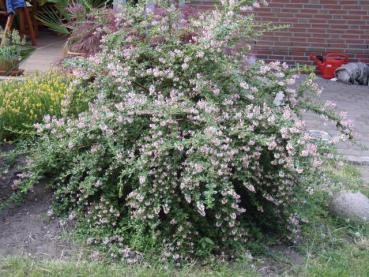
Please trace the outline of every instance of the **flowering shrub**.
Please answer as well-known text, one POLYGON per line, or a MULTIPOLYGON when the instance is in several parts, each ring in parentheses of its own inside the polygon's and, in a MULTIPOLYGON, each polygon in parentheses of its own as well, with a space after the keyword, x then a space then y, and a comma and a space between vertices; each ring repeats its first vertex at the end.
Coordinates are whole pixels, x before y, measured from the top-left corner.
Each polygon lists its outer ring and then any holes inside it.
POLYGON ((240 15, 238 11, 251 9, 245 2, 225 1, 217 10, 187 17, 173 7, 162 6, 154 11, 146 11, 143 5, 125 8, 119 16, 119 30, 104 38, 102 52, 89 59, 89 65, 75 71, 76 84, 96 92, 96 98, 78 118, 46 117, 44 123, 36 126, 40 139, 33 151, 24 182, 34 182, 46 175, 52 178, 55 191, 55 212, 68 214, 87 225, 91 236, 88 242, 106 245, 113 255, 136 257, 128 249, 144 251, 151 247, 158 249, 162 258, 178 260, 218 253, 233 255, 243 248, 245 242, 253 236, 251 230, 276 233, 298 234, 298 216, 293 211, 293 206, 298 204, 296 193, 301 187, 301 177, 316 173, 329 149, 328 145, 310 136, 298 116, 299 110, 308 109, 324 114, 327 119, 336 121, 342 132, 341 139, 350 136, 350 123, 336 114, 333 107, 321 107, 308 98, 303 98, 303 91, 321 92, 313 82, 312 75, 295 88, 296 72, 280 62, 248 64, 244 62, 249 48, 239 46, 246 40, 275 27, 255 23, 251 15, 240 15))

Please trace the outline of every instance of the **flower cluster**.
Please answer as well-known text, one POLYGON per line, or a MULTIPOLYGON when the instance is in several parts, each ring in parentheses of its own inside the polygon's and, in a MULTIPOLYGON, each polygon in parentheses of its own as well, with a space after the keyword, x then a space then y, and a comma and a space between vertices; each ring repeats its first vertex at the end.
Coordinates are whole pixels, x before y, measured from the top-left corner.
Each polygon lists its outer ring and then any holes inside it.
MULTIPOLYGON (((347 136, 351 125, 336 116, 331 107, 325 110, 302 96, 307 89, 318 94, 320 89, 308 78, 296 87, 296 72, 283 63, 277 62, 270 63, 258 62, 245 68, 243 61, 248 49, 235 50, 239 42, 263 31, 260 27, 255 33, 252 17, 237 13, 246 2, 225 1, 220 9, 184 18, 179 10, 171 6, 148 12, 143 5, 122 10, 119 30, 103 38, 102 51, 88 60, 89 65, 79 69, 77 84, 95 92, 95 100, 90 103, 87 111, 79 114, 77 118, 49 118, 37 128, 41 138, 33 152, 33 161, 30 165, 30 172, 50 176, 55 180, 56 207, 67 212, 78 211, 79 220, 87 222, 92 230, 111 230, 107 242, 118 232, 125 238, 117 238, 119 245, 141 251, 150 245, 161 250, 161 257, 177 260, 215 253, 235 254, 251 236, 250 229, 277 233, 289 231, 296 234, 297 217, 292 210, 298 201, 296 194, 301 186, 301 177, 316 173, 328 152, 326 143, 311 136, 298 116, 299 110, 308 109, 325 115, 329 120, 337 120, 347 136), (138 237, 149 244, 137 243, 138 237)), ((251 6, 258 7, 258 1, 251 6)))

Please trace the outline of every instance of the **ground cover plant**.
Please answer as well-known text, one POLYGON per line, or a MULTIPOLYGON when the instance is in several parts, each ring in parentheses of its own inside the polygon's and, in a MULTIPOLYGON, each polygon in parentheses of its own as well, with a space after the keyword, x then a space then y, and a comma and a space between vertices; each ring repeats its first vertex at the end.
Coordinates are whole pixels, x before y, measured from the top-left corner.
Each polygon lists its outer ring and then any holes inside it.
POLYGON ((45 74, 38 74, 26 77, 25 79, 5 80, 0 83, 0 140, 10 140, 32 135, 34 134, 34 124, 42 121, 45 116, 54 116, 61 117, 62 115, 71 116, 79 113, 87 108, 87 104, 90 99, 90 95, 88 91, 81 92, 74 89, 71 84, 73 77, 69 74, 63 73, 56 71, 51 71, 45 74))
POLYGON ((122 258, 129 262, 140 261, 144 254, 176 262, 182 262, 214 255, 227 259, 238 257, 245 253, 246 242, 265 234, 293 242, 301 236, 298 208, 304 198, 306 180, 320 174, 319 168, 331 151, 331 144, 351 136, 350 122, 341 114, 337 114, 330 102, 321 107, 313 98, 304 97, 304 91, 319 94, 320 90, 309 77, 296 88, 297 71, 279 62, 246 64, 248 49, 244 41, 276 28, 268 24, 255 23, 252 15, 239 14, 253 8, 248 1, 225 1, 215 10, 198 14, 177 9, 169 3, 163 2, 154 10, 148 10, 141 2, 134 7, 126 6, 118 17, 118 30, 102 38, 102 51, 86 61, 87 65, 73 71, 76 78, 72 85, 96 95, 87 110, 76 116, 48 116, 36 127, 39 138, 30 152, 29 161, 23 176, 23 192, 45 177, 55 192, 54 214, 67 216, 69 220, 75 220, 88 239, 88 244, 97 244, 114 258, 122 258), (311 136, 298 116, 300 111, 307 109, 321 114, 323 119, 334 121, 342 134, 328 143, 311 136))
POLYGON ((14 131, 32 130, 34 123, 42 121, 44 115, 52 115, 61 116, 61 103, 68 93, 67 89, 69 86, 70 77, 54 72, 47 74, 28 77, 24 80, 5 80, 0 83, 0 140, 15 138, 14 131))

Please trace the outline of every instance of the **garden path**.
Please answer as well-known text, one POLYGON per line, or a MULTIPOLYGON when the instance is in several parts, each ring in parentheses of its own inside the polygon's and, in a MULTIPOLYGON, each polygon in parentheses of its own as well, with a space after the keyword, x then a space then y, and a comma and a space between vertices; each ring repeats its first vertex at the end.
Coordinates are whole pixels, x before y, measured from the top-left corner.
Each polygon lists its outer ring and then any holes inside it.
MULTIPOLYGON (((348 85, 338 82, 334 82, 320 78, 316 81, 324 88, 321 97, 321 101, 331 101, 337 104, 338 111, 344 111, 348 113, 348 118, 354 122, 355 134, 356 143, 342 143, 338 145, 338 153, 346 160, 353 163, 363 165, 369 165, 369 87, 367 86, 348 85)), ((331 135, 336 132, 334 124, 323 124, 322 120, 317 116, 309 113, 304 115, 304 116, 308 129, 323 130, 327 132, 331 135)))
POLYGON ((65 37, 57 35, 51 32, 42 31, 37 39, 37 46, 34 52, 21 64, 20 68, 24 70, 26 74, 36 72, 45 72, 49 70, 52 66, 57 64, 62 59, 64 50, 64 46, 66 39, 65 37))

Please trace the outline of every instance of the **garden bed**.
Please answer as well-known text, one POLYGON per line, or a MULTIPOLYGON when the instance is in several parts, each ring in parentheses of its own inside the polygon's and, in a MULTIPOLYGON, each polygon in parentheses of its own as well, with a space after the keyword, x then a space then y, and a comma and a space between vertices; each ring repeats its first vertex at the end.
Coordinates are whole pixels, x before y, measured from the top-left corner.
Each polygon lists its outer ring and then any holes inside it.
MULTIPOLYGON (((52 198, 52 192, 46 188, 45 184, 43 183, 37 186, 30 192, 22 203, 14 203, 9 207, 0 212, 0 256, 17 255, 26 255, 39 256, 51 258, 64 258, 70 256, 75 250, 71 243, 61 239, 63 229, 56 218, 51 218, 47 216, 47 211, 49 210, 52 198)), ((14 182, 18 179, 17 175, 19 172, 18 167, 24 163, 24 158, 18 156, 9 168, 2 172, 0 182, 0 203, 4 203, 15 191, 14 182)), ((1 155, 13 149, 12 145, 0 145, 0 167, 4 169, 4 160, 1 155)))
MULTIPOLYGON (((369 237, 367 226, 348 222, 331 214, 328 208, 331 194, 343 188, 367 191, 354 169, 332 160, 335 144, 352 138, 352 123, 330 103, 323 104, 318 99, 321 89, 314 81, 313 73, 298 83, 300 71, 277 61, 268 64, 262 61, 248 62, 249 48, 239 48, 239 41, 279 28, 255 23, 252 16, 241 14, 250 7, 227 0, 216 12, 199 15, 176 10, 163 3, 148 13, 146 5, 127 6, 123 14, 112 14, 112 28, 108 28, 105 21, 106 13, 92 11, 87 17, 101 22, 103 39, 98 39, 96 57, 67 59, 63 64, 64 70, 19 82, 2 82, 0 133, 3 140, 20 141, 16 152, 28 155, 19 177, 17 165, 23 163, 22 156, 14 153, 11 165, 4 175, 4 200, 15 190, 24 202, 15 201, 10 208, 3 209, 0 245, 6 254, 45 253, 51 257, 63 256, 70 248, 59 239, 66 222, 73 224, 73 234, 92 249, 91 260, 134 265, 130 268, 159 265, 180 273, 182 269, 195 264, 193 271, 212 272, 223 266, 226 277, 256 273, 266 276, 283 273, 307 273, 311 260, 321 265, 327 261, 321 253, 333 252, 328 257, 356 251, 363 261, 369 260, 366 243, 369 237), (302 110, 310 111, 338 127, 338 134, 326 140, 313 136, 298 116, 302 110)), ((353 257, 346 256, 344 261, 351 262, 353 257)))
MULTIPOLYGON (((5 159, 0 156, 0 168, 3 169, 4 167, 4 169, 1 173, 0 182, 0 202, 2 202, 9 198, 10 195, 12 194, 11 183, 16 177, 16 170, 14 166, 10 169, 5 169, 5 159)), ((14 148, 10 145, 4 144, 6 145, 0 145, 0 154, 5 153, 13 149, 11 148, 14 148)))

